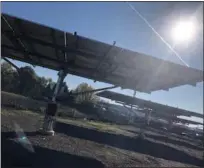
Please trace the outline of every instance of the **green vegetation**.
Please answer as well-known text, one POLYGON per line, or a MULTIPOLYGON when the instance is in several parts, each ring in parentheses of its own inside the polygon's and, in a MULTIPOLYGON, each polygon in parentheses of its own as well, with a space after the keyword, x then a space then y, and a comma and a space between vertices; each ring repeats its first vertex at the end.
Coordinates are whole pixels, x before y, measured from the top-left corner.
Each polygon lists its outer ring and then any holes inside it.
MULTIPOLYGON (((86 94, 82 94, 75 96, 75 102, 78 103, 90 103, 88 102, 95 103, 97 100, 96 94, 95 96, 93 93, 84 93, 86 94)), ((74 93, 76 93, 88 91, 94 90, 94 88, 86 83, 82 83, 78 85, 74 91, 74 93)))
MULTIPOLYGON (((36 98, 44 97, 48 97, 52 96, 55 85, 56 83, 51 80, 53 79, 43 77, 39 77, 32 68, 33 67, 28 66, 22 67, 18 69, 13 69, 11 65, 7 62, 3 62, 2 64, 1 62, 1 87, 3 91, 5 91, 14 93, 29 97, 36 98), (50 87, 53 86, 54 86, 54 87, 50 87)), ((65 82, 63 84, 65 88, 64 92, 68 93, 68 88, 65 82)))
MULTIPOLYGON (((117 125, 112 125, 108 123, 98 122, 86 120, 82 120, 80 119, 76 120, 72 118, 68 118, 68 116, 65 118, 57 117, 57 119, 58 121, 74 125, 85 127, 96 129, 100 131, 115 132, 113 133, 119 132, 123 131, 118 128, 117 129, 117 125)), ((43 113, 37 113, 33 111, 29 110, 20 110, 10 109, 2 108, 1 113, 1 115, 6 116, 16 116, 14 115, 21 116, 26 116, 37 117, 40 122, 42 122, 43 118, 43 113)))
MULTIPOLYGON (((52 97, 54 89, 55 89, 56 83, 51 80, 53 79, 43 77, 39 77, 32 68, 32 67, 28 66, 22 67, 18 69, 14 69, 9 63, 5 62, 4 62, 2 63, 1 64, 1 87, 3 91, 10 92, 28 97, 33 98, 41 99, 44 97, 48 97, 48 98, 52 97)), ((97 101, 98 100, 94 93, 88 93, 84 94, 78 95, 74 97, 75 102, 79 103, 90 102, 92 103, 97 101)), ((71 92, 76 93, 93 90, 94 88, 86 83, 82 83, 77 86, 75 90, 71 91, 71 92)), ((70 92, 67 85, 64 81, 61 87, 64 88, 63 93, 67 94, 71 93, 70 92)))
MULTIPOLYGON (((24 96, 12 93, 10 93, 2 91, 1 94, 1 99, 2 109, 8 108, 6 107, 10 107, 9 109, 20 111, 32 111, 36 113, 44 114, 44 111, 47 105, 47 103, 42 101, 34 100, 24 96)), ((58 116, 63 117, 83 118, 85 118, 86 115, 83 114, 79 112, 74 108, 68 107, 69 106, 64 106, 59 104, 58 107, 58 116)))

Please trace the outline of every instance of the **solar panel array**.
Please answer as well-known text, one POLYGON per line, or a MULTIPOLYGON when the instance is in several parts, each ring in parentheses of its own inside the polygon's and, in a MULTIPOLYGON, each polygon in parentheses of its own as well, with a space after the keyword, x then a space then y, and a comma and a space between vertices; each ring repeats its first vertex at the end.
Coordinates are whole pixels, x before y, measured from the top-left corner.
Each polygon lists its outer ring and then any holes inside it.
POLYGON ((203 115, 198 113, 192 112, 187 110, 181 109, 174 107, 169 106, 157 103, 145 100, 144 99, 134 98, 130 96, 114 92, 110 91, 105 91, 97 93, 98 96, 106 98, 117 101, 118 102, 126 104, 131 105, 131 104, 136 105, 140 108, 148 108, 153 110, 157 113, 161 115, 163 114, 165 115, 169 115, 173 114, 177 116, 188 116, 188 117, 192 116, 196 117, 203 118, 203 115))
POLYGON ((187 67, 142 54, 121 48, 114 45, 110 45, 83 37, 80 36, 75 33, 73 34, 45 26, 25 20, 10 16, 6 14, 2 14, 2 39, 1 43, 2 51, 2 56, 44 67, 59 71, 59 70, 64 69, 70 74, 76 75, 82 77, 119 86, 125 89, 132 89, 137 91, 149 93, 153 91, 162 90, 167 90, 174 87, 187 84, 194 85, 198 82, 203 82, 203 72, 199 70, 187 67))

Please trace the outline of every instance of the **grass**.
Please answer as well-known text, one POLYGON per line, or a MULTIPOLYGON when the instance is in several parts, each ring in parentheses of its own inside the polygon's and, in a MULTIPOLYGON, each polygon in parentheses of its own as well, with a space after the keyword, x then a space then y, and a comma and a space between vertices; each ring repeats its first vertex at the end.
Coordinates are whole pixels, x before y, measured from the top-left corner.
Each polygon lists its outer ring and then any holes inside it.
MULTIPOLYGON (((34 100, 21 95, 19 95, 2 91, 1 94, 2 102, 1 100, 2 106, 3 108, 5 104, 6 105, 11 107, 13 108, 7 108, 10 110, 3 110, 1 114, 2 115, 13 115, 18 112, 18 115, 24 115, 25 113, 30 114, 32 113, 36 115, 43 114, 44 109, 45 109, 47 104, 46 102, 34 100), (16 107, 19 110, 15 110, 16 107)), ((107 123, 90 121, 88 120, 84 120, 84 118, 87 118, 92 117, 86 114, 81 113, 75 109, 65 106, 60 105, 59 104, 57 116, 58 114, 57 120, 59 120, 63 122, 86 127, 91 127, 98 130, 103 131, 108 131, 113 132, 118 131, 118 127, 117 129, 115 125, 112 125, 107 123)))
MULTIPOLYGON (((47 105, 47 102, 35 100, 32 99, 24 96, 12 93, 8 93, 8 92, 1 91, 1 102, 2 106, 8 106, 22 110, 35 111, 39 113, 39 112, 43 112, 47 105)), ((81 113, 75 109, 67 106, 59 105, 58 106, 58 115, 60 115, 62 117, 68 117, 83 118, 87 116, 82 113, 81 113)))
POLYGON ((5 109, 1 108, 1 113, 0 111, 1 115, 8 116, 14 116, 15 114, 16 113, 11 113, 10 110, 5 109))
MULTIPOLYGON (((94 129, 105 132, 108 132, 122 134, 124 133, 124 130, 120 129, 117 125, 113 124, 106 123, 93 121, 84 120, 80 119, 76 119, 65 117, 57 117, 57 121, 73 125, 79 126, 86 127, 94 129)), ((14 115, 22 116, 26 116, 39 117, 39 119, 42 119, 44 117, 43 114, 44 113, 40 113, 29 110, 17 110, 9 108, 2 108, 1 111, 1 115, 8 116, 16 116, 14 115)))
POLYGON ((99 121, 95 121, 83 120, 79 119, 75 120, 70 118, 59 118, 58 116, 57 120, 61 122, 69 124, 78 126, 88 128, 95 129, 99 131, 114 133, 119 134, 131 134, 127 131, 119 128, 119 126, 114 124, 104 123, 99 121))
POLYGON ((107 123, 96 122, 92 121, 88 121, 87 124, 98 129, 98 130, 105 131, 116 131, 120 130, 119 127, 118 129, 116 125, 112 125, 107 123))
POLYGON ((91 128, 89 127, 102 131, 112 130, 116 129, 116 127, 112 125, 105 123, 98 122, 85 120, 78 119, 76 120, 69 118, 59 118, 58 116, 57 120, 65 123, 79 126, 86 127, 91 128))
POLYGON ((39 116, 39 117, 43 115, 41 112, 41 114, 36 112, 34 112, 30 110, 17 110, 9 108, 2 108, 1 111, 1 115, 8 116, 13 116, 17 115, 20 116, 18 115, 22 116, 26 116, 30 115, 35 116, 39 116))

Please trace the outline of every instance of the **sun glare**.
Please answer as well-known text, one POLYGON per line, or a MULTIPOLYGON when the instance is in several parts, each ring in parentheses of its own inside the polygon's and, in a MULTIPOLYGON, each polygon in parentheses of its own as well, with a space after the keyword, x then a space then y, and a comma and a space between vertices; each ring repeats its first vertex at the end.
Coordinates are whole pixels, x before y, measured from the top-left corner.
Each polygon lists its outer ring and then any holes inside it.
POLYGON ((188 42, 193 38, 195 31, 195 24, 191 21, 185 21, 181 22, 178 22, 172 30, 172 32, 173 40, 177 43, 184 42, 188 42))

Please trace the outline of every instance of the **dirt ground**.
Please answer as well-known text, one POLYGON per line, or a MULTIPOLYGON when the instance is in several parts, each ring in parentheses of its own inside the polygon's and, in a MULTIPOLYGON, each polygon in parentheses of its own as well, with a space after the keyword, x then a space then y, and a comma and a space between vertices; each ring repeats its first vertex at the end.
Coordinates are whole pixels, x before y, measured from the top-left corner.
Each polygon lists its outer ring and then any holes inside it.
POLYGON ((76 120, 68 118, 64 119, 58 118, 55 126, 56 136, 42 136, 37 132, 42 124, 42 115, 29 111, 16 110, 11 108, 5 108, 1 110, 2 163, 2 167, 53 167, 107 167, 201 167, 204 165, 203 158, 203 149, 200 142, 185 139, 176 137, 171 137, 148 130, 146 132, 146 139, 141 139, 137 138, 138 132, 141 130, 132 126, 121 126, 90 121, 76 120), (16 132, 17 127, 20 127, 24 133, 24 138, 16 138, 17 133, 16 132))

